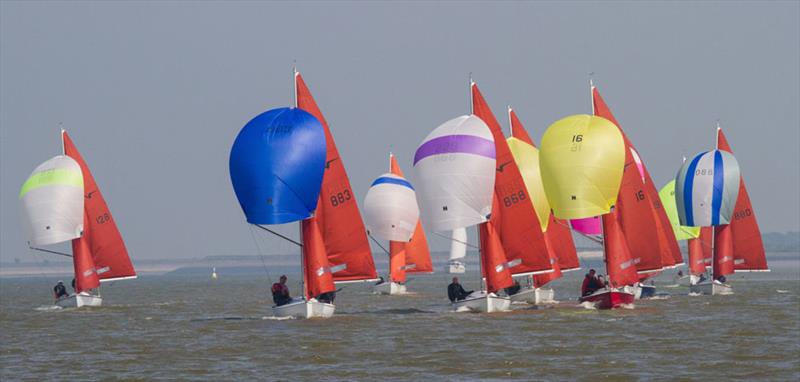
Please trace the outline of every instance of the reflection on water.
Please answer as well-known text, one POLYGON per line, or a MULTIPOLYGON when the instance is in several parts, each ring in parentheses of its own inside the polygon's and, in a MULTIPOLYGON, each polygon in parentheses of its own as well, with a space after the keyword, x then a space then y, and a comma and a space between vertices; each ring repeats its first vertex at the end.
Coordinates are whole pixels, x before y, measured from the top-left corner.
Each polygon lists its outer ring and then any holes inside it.
MULTIPOLYGON (((513 380, 593 378, 607 380, 667 378, 716 379, 722 376, 741 379, 800 380, 800 279, 795 259, 770 262, 774 272, 737 275, 731 279, 736 294, 729 296, 689 296, 687 287, 660 287, 658 299, 637 302, 635 308, 606 311, 584 309, 576 301, 582 271, 571 272, 553 284, 559 304, 541 307, 513 306, 514 312, 487 315, 452 312, 445 298, 449 274, 417 276, 407 285, 413 294, 402 296, 373 295, 370 285, 347 285, 337 298, 337 315, 328 320, 273 319, 269 308, 268 281, 265 276, 227 274, 218 267, 219 280, 212 281, 208 274, 153 276, 103 287, 105 307, 82 309, 60 309, 47 306, 52 279, 0 279, 0 362, 2 379, 147 379, 177 377, 198 380, 221 379, 343 380, 351 379, 432 380, 490 379, 513 380)), ((476 273, 459 276, 469 289, 478 286, 476 273)), ((661 276, 657 284, 674 284, 670 274, 661 276)))

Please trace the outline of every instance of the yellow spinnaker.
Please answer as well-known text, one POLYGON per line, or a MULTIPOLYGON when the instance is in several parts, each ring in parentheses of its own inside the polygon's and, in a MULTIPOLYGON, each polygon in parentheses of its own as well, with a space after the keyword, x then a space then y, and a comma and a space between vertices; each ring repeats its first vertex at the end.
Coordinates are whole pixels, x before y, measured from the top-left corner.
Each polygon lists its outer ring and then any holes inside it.
POLYGON ((512 155, 520 171, 527 190, 530 196, 543 232, 547 231, 551 208, 546 196, 540 173, 539 160, 539 150, 535 147, 523 141, 513 137, 506 138, 512 155))
POLYGON ((700 227, 690 227, 680 225, 675 196, 675 180, 673 179, 662 188, 659 192, 659 196, 664 209, 672 226, 677 241, 691 239, 699 237, 700 231, 700 227))
POLYGON ((542 180, 548 200, 556 217, 562 219, 577 219, 606 214, 616 202, 620 187, 625 163, 625 154, 624 141, 620 131, 612 122, 602 117, 587 115, 573 115, 555 122, 546 131, 541 141, 540 156, 540 165, 542 180))

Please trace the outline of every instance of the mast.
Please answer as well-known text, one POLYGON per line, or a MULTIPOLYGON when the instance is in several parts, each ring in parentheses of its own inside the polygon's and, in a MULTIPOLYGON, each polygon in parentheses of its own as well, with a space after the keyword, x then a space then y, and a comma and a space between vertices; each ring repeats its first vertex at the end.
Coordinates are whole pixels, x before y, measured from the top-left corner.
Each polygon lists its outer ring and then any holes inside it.
MULTIPOLYGON (((302 220, 298 222, 299 240, 301 244, 300 248, 301 254, 300 275, 301 273, 300 282, 304 298, 309 299, 306 277, 307 277, 306 270, 306 265, 305 252, 302 245, 304 241, 303 228, 303 223, 302 220)), ((297 81, 296 83, 298 72, 296 66, 296 61, 294 61, 292 67, 292 73, 293 95, 294 107, 298 108, 297 89, 297 81)))
POLYGON ((296 66, 296 62, 294 62, 293 65, 292 69, 293 73, 292 77, 293 85, 293 93, 294 107, 297 108, 298 106, 297 87, 297 83, 296 81, 298 73, 296 66))
MULTIPOLYGON (((716 277, 714 270, 717 260, 717 255, 715 249, 717 246, 716 239, 717 241, 716 226, 712 230, 711 250, 712 254, 711 280, 712 284, 716 277)), ((721 129, 719 122, 719 119, 717 119, 716 124, 715 151, 719 149, 719 133, 721 129)))
POLYGON ((512 110, 512 109, 511 105, 508 105, 507 108, 507 115, 510 133, 510 136, 514 137, 513 136, 513 125, 511 116, 512 110))
POLYGON ((61 133, 61 140, 62 146, 61 144, 62 151, 62 155, 66 155, 66 151, 64 138, 65 128, 64 130, 63 125, 60 121, 59 125, 61 133))

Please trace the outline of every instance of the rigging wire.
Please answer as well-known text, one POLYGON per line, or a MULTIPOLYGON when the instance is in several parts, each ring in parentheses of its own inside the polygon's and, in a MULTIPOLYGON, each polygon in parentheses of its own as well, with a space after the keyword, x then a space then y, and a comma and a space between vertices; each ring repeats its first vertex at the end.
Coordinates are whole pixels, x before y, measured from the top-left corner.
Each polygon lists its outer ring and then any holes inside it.
POLYGON ((381 245, 379 241, 374 238, 371 234, 372 233, 367 232, 369 238, 379 247, 388 255, 390 255, 390 253, 386 248, 381 245))
POLYGON ((445 239, 463 244, 469 247, 477 250, 481 249, 479 247, 471 244, 467 242, 455 239, 449 236, 444 235, 439 233, 435 231, 433 231, 434 234, 445 239))

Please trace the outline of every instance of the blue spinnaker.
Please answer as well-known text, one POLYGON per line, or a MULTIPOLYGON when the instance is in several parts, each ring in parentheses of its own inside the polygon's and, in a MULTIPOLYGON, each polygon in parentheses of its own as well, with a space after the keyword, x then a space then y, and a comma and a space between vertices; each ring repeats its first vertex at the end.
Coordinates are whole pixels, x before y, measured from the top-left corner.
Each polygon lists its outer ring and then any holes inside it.
POLYGON ((239 133, 232 147, 229 162, 230 175, 234 190, 248 222, 252 224, 282 224, 309 218, 316 209, 325 166, 326 152, 326 143, 324 130, 319 120, 306 111, 296 108, 280 108, 267 111, 257 116, 245 125, 239 133))

